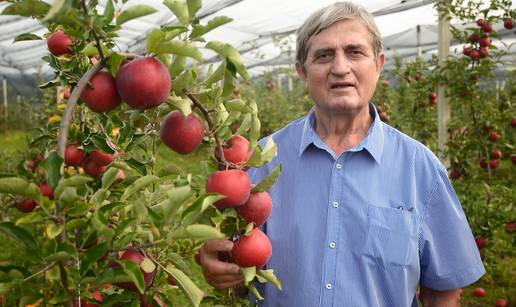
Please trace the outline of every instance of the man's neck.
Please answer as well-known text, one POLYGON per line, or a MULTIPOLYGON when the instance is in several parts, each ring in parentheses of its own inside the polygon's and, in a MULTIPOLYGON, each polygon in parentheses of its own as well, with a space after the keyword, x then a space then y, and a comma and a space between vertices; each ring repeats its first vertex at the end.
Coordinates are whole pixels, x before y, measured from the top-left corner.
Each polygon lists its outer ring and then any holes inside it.
POLYGON ((373 120, 369 112, 369 107, 367 104, 364 108, 356 112, 342 113, 328 112, 319 108, 315 107, 315 131, 328 147, 332 149, 336 156, 340 156, 345 151, 356 146, 364 139, 373 120))

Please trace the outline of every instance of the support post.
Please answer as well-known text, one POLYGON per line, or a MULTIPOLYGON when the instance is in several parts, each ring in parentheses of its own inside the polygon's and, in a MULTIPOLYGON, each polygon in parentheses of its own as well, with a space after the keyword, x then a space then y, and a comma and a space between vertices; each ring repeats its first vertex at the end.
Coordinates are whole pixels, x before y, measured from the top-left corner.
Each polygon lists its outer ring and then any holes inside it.
POLYGON ((417 56, 418 58, 422 57, 421 37, 421 26, 418 24, 416 28, 417 32, 416 38, 417 42, 417 56))
POLYGON ((7 92, 7 83, 5 77, 3 79, 3 92, 4 110, 4 118, 7 128, 8 116, 8 109, 7 92))
MULTIPOLYGON (((451 110, 449 104, 449 100, 446 96, 446 84, 438 84, 438 102, 437 100, 438 113, 438 155, 442 162, 448 167, 450 162, 445 160, 444 159, 445 146, 449 139, 448 124, 451 117, 451 110)), ((450 20, 447 14, 441 12, 439 13, 438 34, 438 62, 441 67, 449 54, 449 50, 451 41, 450 24, 450 20)))

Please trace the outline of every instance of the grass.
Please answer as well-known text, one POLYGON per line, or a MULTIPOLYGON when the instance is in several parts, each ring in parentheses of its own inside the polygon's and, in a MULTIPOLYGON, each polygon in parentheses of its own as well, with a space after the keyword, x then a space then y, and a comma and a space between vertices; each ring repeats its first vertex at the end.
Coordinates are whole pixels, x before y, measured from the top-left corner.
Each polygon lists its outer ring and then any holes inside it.
POLYGON ((6 155, 13 156, 18 152, 24 152, 28 147, 26 143, 26 133, 22 131, 9 131, 0 135, 0 151, 4 152, 6 155))

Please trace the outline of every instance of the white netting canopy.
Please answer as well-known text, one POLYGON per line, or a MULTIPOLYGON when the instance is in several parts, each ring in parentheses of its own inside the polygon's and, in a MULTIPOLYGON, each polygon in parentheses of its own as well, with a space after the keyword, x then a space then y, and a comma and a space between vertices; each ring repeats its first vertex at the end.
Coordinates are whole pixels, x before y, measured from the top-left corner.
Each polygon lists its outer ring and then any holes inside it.
MULTIPOLYGON (((317 9, 336 1, 321 0, 203 0, 203 7, 197 15, 203 25, 216 16, 226 16, 232 18, 232 22, 214 30, 206 35, 206 40, 215 40, 230 43, 239 50, 251 75, 260 73, 273 67, 293 65, 295 55, 295 31, 308 16, 317 9)), ((435 0, 367 0, 356 2, 372 12, 384 40, 387 62, 387 68, 393 64, 392 58, 396 55, 405 59, 415 58, 419 50, 426 59, 437 52, 437 13, 433 8, 435 0)), ((16 16, 0 15, 0 77, 6 78, 18 95, 34 95, 37 79, 50 79, 53 75, 52 69, 40 58, 48 53, 46 42, 42 40, 13 42, 16 36, 23 33, 32 33, 42 36, 49 31, 34 19, 16 16)), ((145 4, 157 8, 157 12, 125 23, 118 32, 117 45, 120 52, 144 53, 145 37, 148 32, 162 25, 174 25, 177 19, 160 0, 129 0, 124 5, 120 4, 115 8, 122 9, 138 4, 145 4)), ((504 29, 502 25, 494 25, 494 28, 503 40, 504 44, 509 45, 515 42, 514 32, 504 29)), ((201 48, 204 58, 210 62, 215 62, 219 60, 213 52, 201 48)), ((452 41, 451 52, 461 53, 463 47, 452 41)), ((106 1, 99 0, 98 12, 103 12, 106 1)), ((1 12, 10 4, 3 1, 0 5, 1 12)), ((511 59, 514 55, 514 48, 509 48, 511 59)), ((453 26, 464 27, 456 23, 452 20, 453 26)), ((497 39, 493 44, 502 44, 497 39)))

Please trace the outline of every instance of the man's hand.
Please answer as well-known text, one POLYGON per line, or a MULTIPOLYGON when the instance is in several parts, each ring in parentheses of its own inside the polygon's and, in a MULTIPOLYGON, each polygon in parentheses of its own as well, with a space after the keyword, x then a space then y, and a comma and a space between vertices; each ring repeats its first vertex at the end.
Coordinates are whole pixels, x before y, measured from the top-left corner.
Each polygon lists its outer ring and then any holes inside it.
POLYGON ((237 286, 243 282, 244 278, 239 266, 233 263, 226 262, 219 260, 230 253, 233 246, 233 242, 226 240, 209 240, 204 243, 199 252, 200 254, 200 262, 204 276, 208 283, 219 289, 225 289, 237 286))
POLYGON ((456 289, 444 291, 439 291, 428 288, 421 286, 420 293, 420 299, 422 303, 423 307, 453 307, 460 306, 461 289, 456 289))

